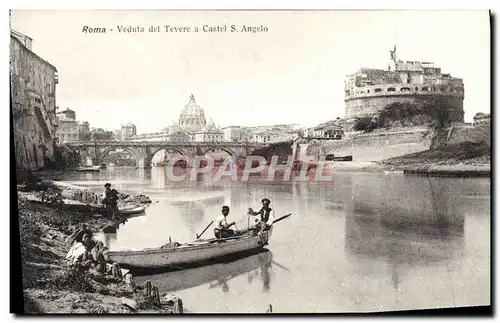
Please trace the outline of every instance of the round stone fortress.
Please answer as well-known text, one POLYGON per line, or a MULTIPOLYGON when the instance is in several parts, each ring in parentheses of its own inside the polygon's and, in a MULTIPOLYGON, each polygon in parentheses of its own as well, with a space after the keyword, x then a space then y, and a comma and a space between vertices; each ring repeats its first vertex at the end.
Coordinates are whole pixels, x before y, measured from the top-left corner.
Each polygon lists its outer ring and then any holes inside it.
POLYGON ((191 93, 190 99, 187 105, 185 105, 181 112, 178 124, 179 128, 183 131, 191 133, 202 130, 206 127, 206 120, 205 116, 204 111, 196 102, 194 97, 191 93))
POLYGON ((451 117, 453 122, 464 122, 463 102, 464 96, 464 89, 463 80, 441 72, 441 69, 428 62, 408 61, 404 62, 397 59, 395 46, 391 53, 391 61, 387 70, 364 68, 355 73, 348 75, 345 81, 345 95, 344 99, 346 107, 345 115, 347 131, 352 131, 355 119, 359 117, 372 116, 389 104, 397 102, 414 102, 439 97, 446 97, 452 105, 451 117))

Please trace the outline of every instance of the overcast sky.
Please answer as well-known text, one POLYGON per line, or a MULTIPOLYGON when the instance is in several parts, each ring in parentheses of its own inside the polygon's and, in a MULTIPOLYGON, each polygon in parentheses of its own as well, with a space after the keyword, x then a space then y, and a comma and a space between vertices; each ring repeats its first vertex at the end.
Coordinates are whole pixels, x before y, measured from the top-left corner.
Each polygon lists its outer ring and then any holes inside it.
POLYGON ((465 121, 471 121, 476 112, 490 112, 490 38, 488 11, 342 11, 245 11, 12 11, 11 27, 33 38, 33 51, 57 67, 59 75, 57 103, 61 109, 68 107, 76 111, 78 120, 90 122, 91 126, 113 130, 128 122, 134 123, 139 133, 158 131, 178 118, 181 110, 193 94, 208 118, 220 125, 257 125, 283 123, 313 125, 345 115, 343 90, 345 76, 363 67, 386 68, 390 59, 389 50, 397 43, 398 58, 405 60, 434 61, 444 72, 465 79, 465 121), (191 26, 228 25, 227 33, 165 33, 163 25, 191 26), (262 33, 230 33, 230 25, 266 26, 269 31, 262 33), (145 33, 119 33, 116 26, 143 26, 145 33), (107 28, 105 34, 82 34, 83 26, 107 28), (150 25, 161 25, 160 33, 147 33, 150 25))

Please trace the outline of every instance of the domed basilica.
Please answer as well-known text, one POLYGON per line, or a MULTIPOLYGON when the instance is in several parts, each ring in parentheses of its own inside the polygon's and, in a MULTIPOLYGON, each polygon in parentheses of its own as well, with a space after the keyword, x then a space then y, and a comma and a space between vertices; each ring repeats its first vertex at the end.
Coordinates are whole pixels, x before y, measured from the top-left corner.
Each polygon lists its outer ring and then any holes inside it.
POLYGON ((178 124, 179 130, 184 131, 189 133, 193 133, 201 130, 205 128, 207 123, 205 118, 205 114, 203 109, 197 104, 195 100, 194 95, 191 95, 188 104, 184 106, 181 112, 178 124))
POLYGON ((204 111, 195 101, 194 95, 191 95, 188 102, 181 111, 178 122, 174 122, 168 127, 163 130, 169 134, 167 140, 172 141, 223 141, 223 132, 211 120, 207 123, 204 111))

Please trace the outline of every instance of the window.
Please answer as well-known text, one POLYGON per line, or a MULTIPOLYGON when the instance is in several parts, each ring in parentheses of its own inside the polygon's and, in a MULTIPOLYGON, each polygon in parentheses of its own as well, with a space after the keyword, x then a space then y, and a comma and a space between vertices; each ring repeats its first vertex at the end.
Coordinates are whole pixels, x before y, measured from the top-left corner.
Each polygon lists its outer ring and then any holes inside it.
POLYGON ((392 87, 391 87, 387 89, 388 92, 392 92, 396 91, 396 89, 392 87))
POLYGON ((426 87, 422 87, 422 91, 428 91, 428 88, 426 87))
POLYGON ((412 90, 408 87, 402 87, 400 90, 403 92, 409 91, 412 90))
POLYGON ((380 92, 383 90, 380 88, 375 88, 374 92, 377 92, 375 93, 380 92))

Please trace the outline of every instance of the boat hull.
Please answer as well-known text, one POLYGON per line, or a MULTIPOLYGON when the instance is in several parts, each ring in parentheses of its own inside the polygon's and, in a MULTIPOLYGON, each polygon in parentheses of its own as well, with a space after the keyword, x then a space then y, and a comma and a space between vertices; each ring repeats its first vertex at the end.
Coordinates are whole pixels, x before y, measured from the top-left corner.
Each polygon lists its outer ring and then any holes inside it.
POLYGON ((118 263, 125 268, 157 268, 174 267, 192 264, 215 259, 239 253, 253 251, 264 248, 267 244, 273 230, 269 230, 254 236, 245 236, 235 239, 212 239, 185 244, 178 247, 161 249, 162 248, 148 249, 137 251, 108 251, 108 256, 111 260, 118 263))
POLYGON ((131 215, 144 213, 146 208, 145 206, 139 206, 134 208, 130 208, 122 209, 118 208, 118 212, 123 215, 131 215))

